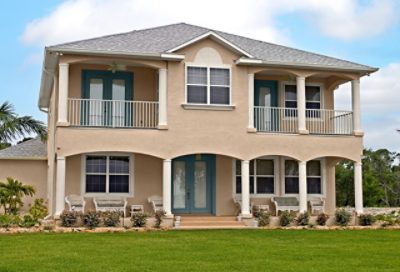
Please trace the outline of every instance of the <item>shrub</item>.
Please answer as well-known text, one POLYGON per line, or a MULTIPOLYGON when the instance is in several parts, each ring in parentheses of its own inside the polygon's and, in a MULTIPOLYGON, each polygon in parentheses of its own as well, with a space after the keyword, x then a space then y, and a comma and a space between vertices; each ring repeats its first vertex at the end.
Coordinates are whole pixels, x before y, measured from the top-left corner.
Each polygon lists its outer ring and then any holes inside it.
POLYGON ((93 211, 89 211, 83 215, 83 221, 84 225, 90 229, 92 229, 98 227, 100 223, 100 218, 101 216, 99 212, 93 211))
POLYGON ((361 226, 368 226, 372 225, 375 221, 375 217, 373 215, 369 214, 361 214, 359 217, 359 222, 361 226))
POLYGON ((21 221, 21 219, 20 217, 16 215, 4 214, 5 215, 0 215, 0 227, 5 228, 13 227, 14 226, 18 226, 21 221))
POLYGON ((79 218, 81 215, 80 213, 73 211, 66 211, 66 210, 60 215, 61 225, 61 226, 65 227, 69 227, 76 226, 79 218))
POLYGON ((34 217, 32 218, 38 219, 36 220, 42 219, 48 214, 48 210, 46 206, 44 204, 44 199, 40 198, 34 200, 34 203, 29 210, 29 213, 34 217))
POLYGON ((337 209, 335 213, 335 221, 337 225, 342 226, 347 226, 349 224, 351 216, 351 213, 346 211, 345 209, 337 209))
POLYGON ((270 216, 271 216, 269 212, 263 211, 256 211, 258 212, 254 212, 254 216, 255 216, 258 222, 258 226, 262 227, 267 226, 269 225, 270 221, 270 216))
POLYGON ((298 225, 303 226, 307 226, 309 223, 309 213, 307 212, 303 212, 305 213, 300 213, 297 218, 296 220, 298 225))
POLYGON ((288 211, 283 211, 280 217, 279 224, 280 222, 280 226, 287 226, 291 224, 294 220, 295 218, 293 214, 292 214, 288 211))
POLYGON ((164 210, 159 210, 155 212, 155 216, 156 222, 154 226, 156 228, 160 228, 162 221, 166 213, 164 210))
POLYGON ((318 225, 323 226, 325 226, 327 221, 329 218, 329 216, 328 215, 324 213, 320 213, 317 217, 316 221, 318 225))
POLYGON ((38 225, 38 220, 31 215, 27 214, 26 216, 25 214, 22 220, 19 224, 19 226, 26 228, 30 228, 36 225, 37 223, 38 225))
POLYGON ((144 227, 146 224, 146 220, 148 216, 147 214, 143 213, 133 213, 131 218, 132 226, 135 227, 144 227))
POLYGON ((382 224, 381 224, 383 227, 395 225, 398 221, 399 220, 397 216, 394 214, 379 214, 374 217, 374 219, 378 221, 382 221, 382 224))
POLYGON ((110 227, 114 227, 118 225, 119 225, 120 221, 120 212, 116 211, 111 211, 107 212, 104 212, 102 215, 103 222, 104 226, 110 227))

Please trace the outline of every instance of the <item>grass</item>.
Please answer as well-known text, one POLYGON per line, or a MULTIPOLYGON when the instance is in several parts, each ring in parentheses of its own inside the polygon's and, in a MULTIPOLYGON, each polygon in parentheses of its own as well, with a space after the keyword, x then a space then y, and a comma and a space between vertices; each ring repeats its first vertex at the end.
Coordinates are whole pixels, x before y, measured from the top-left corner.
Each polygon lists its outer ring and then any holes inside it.
POLYGON ((0 271, 399 271, 400 263, 400 232, 387 230, 355 230, 319 231, 297 230, 210 230, 208 231, 170 231, 127 233, 88 233, 0 235, 0 271))

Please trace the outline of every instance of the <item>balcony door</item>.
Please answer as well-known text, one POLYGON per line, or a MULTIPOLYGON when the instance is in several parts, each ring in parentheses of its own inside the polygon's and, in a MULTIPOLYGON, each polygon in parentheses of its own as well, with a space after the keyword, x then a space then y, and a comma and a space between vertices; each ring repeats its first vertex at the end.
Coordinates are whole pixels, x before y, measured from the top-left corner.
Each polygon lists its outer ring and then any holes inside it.
POLYGON ((81 121, 82 125, 89 126, 120 127, 130 126, 132 121, 133 105, 134 104, 127 102, 132 100, 133 96, 133 92, 132 88, 133 84, 133 74, 129 72, 94 71, 88 71, 86 70, 82 72, 82 97, 83 99, 81 105, 81 121))
POLYGON ((174 214, 194 214, 198 213, 205 214, 213 214, 214 207, 215 181, 215 155, 203 154, 198 154, 196 155, 192 155, 180 157, 173 160, 172 183, 172 210, 174 214))
POLYGON ((271 107, 277 107, 278 103, 277 88, 277 81, 265 80, 255 80, 255 91, 254 95, 255 109, 255 121, 256 127, 258 131, 276 131, 278 128, 279 116, 279 110, 271 107))

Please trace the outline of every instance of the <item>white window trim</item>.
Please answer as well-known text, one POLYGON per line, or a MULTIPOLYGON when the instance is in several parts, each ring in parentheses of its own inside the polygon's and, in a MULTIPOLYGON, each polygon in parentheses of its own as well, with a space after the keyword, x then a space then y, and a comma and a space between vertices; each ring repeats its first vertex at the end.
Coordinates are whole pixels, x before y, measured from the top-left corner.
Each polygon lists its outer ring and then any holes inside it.
MULTIPOLYGON (((270 198, 277 195, 278 188, 277 188, 279 177, 279 157, 277 156, 265 156, 254 159, 262 159, 273 160, 274 164, 274 176, 273 174, 274 180, 274 193, 270 194, 263 194, 251 193, 250 196, 254 198, 270 198)), ((237 194, 236 191, 236 159, 232 159, 232 170, 233 168, 232 175, 233 179, 232 183, 233 189, 233 197, 237 197, 242 195, 241 194, 237 194)), ((256 179, 254 179, 254 192, 258 192, 255 190, 257 190, 256 179)), ((262 176, 266 176, 264 175, 259 175, 262 176)), ((255 168, 254 171, 256 170, 255 168)))
MULTIPOLYGON (((185 83, 185 102, 181 105, 186 109, 209 109, 212 107, 219 108, 224 109, 222 108, 226 108, 231 111, 235 107, 232 101, 232 67, 229 65, 218 64, 214 65, 208 65, 192 63, 185 63, 185 73, 184 77, 185 83), (207 103, 188 103, 188 94, 187 71, 189 67, 207 68, 207 103), (223 85, 212 85, 214 86, 229 87, 229 104, 210 104, 210 68, 223 69, 229 69, 229 86, 223 85)), ((203 86, 205 85, 199 84, 189 84, 195 86, 203 86)))
MULTIPOLYGON (((313 161, 320 161, 321 165, 321 177, 320 175, 321 181, 321 194, 310 194, 306 193, 308 198, 317 197, 325 197, 326 195, 326 171, 325 166, 326 168, 326 162, 324 158, 320 159, 313 159, 313 161)), ((285 176, 286 178, 285 171, 285 161, 288 160, 293 160, 297 162, 296 160, 289 158, 285 158, 282 160, 281 169, 282 173, 281 182, 281 189, 282 187, 281 195, 286 196, 297 196, 300 194, 286 194, 285 185, 285 176)), ((308 176, 307 174, 307 178, 310 177, 318 177, 316 176, 308 176)), ((292 176, 295 177, 297 176, 292 176)))
MULTIPOLYGON (((108 196, 117 196, 130 197, 134 197, 134 170, 135 172, 134 163, 134 154, 120 153, 89 153, 81 155, 81 195, 85 197, 108 196), (122 156, 129 157, 129 193, 111 193, 107 192, 103 193, 86 193, 86 160, 87 156, 122 156)), ((107 171, 106 185, 106 189, 108 192, 109 184, 109 174, 107 171)), ((108 172, 108 165, 107 170, 108 172)))
MULTIPOLYGON (((280 99, 283 108, 286 108, 286 101, 297 101, 297 97, 296 100, 286 100, 286 96, 285 87, 287 85, 292 85, 296 86, 296 82, 294 81, 282 81, 280 85, 280 90, 281 88, 280 95, 280 99)), ((325 95, 324 84, 322 83, 316 83, 310 82, 312 83, 306 83, 305 86, 319 87, 320 89, 320 108, 321 110, 325 109, 324 101, 325 95)), ((306 120, 309 121, 320 121, 323 119, 316 117, 307 117, 306 115, 306 120)), ((288 117, 284 115, 282 120, 293 120, 293 119, 297 120, 297 117, 288 117)), ((305 102, 316 102, 314 101, 310 101, 306 100, 305 102)))

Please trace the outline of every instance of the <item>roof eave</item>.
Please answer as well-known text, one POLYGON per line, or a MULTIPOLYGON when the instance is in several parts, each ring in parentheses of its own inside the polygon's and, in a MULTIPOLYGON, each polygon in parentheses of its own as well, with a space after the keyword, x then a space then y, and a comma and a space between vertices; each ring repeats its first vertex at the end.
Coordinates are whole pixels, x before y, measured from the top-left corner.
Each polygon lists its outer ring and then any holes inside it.
POLYGON ((368 75, 375 72, 379 70, 379 68, 371 67, 366 67, 365 69, 359 68, 349 68, 334 66, 326 66, 307 64, 290 63, 282 62, 275 62, 262 60, 258 59, 240 58, 234 62, 238 65, 259 66, 270 66, 286 68, 314 69, 322 70, 327 71, 332 71, 351 72, 360 73, 363 75, 368 75))
POLYGON ((25 157, 19 156, 21 157, 16 156, 14 157, 0 157, 0 160, 31 160, 40 161, 47 160, 47 157, 25 157))

